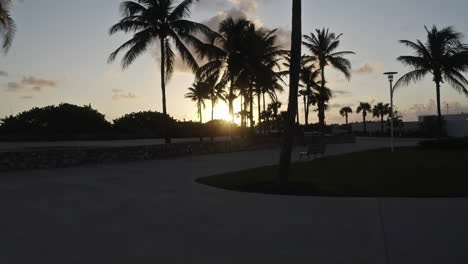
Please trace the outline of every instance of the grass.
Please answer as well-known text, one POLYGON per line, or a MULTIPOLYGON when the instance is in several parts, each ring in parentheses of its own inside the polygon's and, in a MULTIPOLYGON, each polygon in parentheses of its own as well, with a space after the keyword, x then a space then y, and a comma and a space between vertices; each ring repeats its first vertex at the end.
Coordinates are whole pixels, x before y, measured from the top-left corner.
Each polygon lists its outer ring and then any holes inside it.
POLYGON ((400 148, 393 154, 386 150, 377 150, 324 158, 309 162, 293 164, 290 176, 290 184, 281 187, 275 184, 275 179, 277 172, 277 167, 273 166, 201 178, 196 181, 202 184, 234 191, 276 194, 322 196, 379 197, 468 197, 468 150, 453 151, 435 150, 430 150, 418 148, 400 148))

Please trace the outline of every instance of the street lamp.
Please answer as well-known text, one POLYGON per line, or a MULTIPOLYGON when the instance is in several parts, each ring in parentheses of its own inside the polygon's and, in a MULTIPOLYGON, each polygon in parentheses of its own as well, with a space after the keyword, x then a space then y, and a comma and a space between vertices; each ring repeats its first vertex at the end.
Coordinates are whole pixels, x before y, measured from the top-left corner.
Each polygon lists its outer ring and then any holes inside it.
POLYGON ((394 76, 399 73, 395 72, 385 72, 384 75, 387 75, 390 85, 390 109, 391 129, 391 151, 394 152, 394 115, 393 104, 394 88, 393 86, 394 76))

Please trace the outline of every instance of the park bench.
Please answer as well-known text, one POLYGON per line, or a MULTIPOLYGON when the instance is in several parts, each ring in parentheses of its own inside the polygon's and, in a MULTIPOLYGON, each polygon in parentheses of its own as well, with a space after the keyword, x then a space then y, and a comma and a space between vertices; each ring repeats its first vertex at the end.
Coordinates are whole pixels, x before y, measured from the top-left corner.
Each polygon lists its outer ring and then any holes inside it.
POLYGON ((308 158, 312 155, 314 155, 314 159, 316 159, 318 154, 322 155, 323 156, 325 154, 326 150, 326 144, 321 142, 320 143, 308 144, 307 147, 307 151, 301 152, 299 154, 299 158, 301 161, 303 156, 307 156, 308 158))

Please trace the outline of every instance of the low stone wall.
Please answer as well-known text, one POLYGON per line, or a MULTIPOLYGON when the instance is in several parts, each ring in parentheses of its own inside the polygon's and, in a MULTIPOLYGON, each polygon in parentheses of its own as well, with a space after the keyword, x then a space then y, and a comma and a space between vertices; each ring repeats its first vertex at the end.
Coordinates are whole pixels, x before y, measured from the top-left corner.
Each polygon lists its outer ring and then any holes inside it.
POLYGON ((139 161, 165 159, 185 156, 190 155, 197 155, 215 153, 223 153, 274 147, 278 146, 278 142, 274 141, 255 143, 244 141, 226 142, 198 142, 164 145, 160 145, 129 147, 74 147, 47 149, 29 149, 18 151, 14 151, 0 152, 0 171, 16 170, 37 169, 63 168, 88 164, 92 164, 108 162, 129 161, 139 161))

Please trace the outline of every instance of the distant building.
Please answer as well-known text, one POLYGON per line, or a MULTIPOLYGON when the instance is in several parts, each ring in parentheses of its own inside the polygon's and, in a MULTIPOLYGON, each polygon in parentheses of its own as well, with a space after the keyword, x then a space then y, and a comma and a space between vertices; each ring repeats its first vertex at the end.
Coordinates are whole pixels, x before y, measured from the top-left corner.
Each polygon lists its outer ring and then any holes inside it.
MULTIPOLYGON (((420 123, 418 122, 404 122, 403 126, 401 127, 396 127, 395 130, 396 134, 403 134, 414 133, 420 130, 420 123)), ((366 122, 366 129, 367 133, 371 134, 379 134, 381 131, 381 122, 378 122, 372 121, 370 122, 366 122)), ((352 131, 356 132, 360 133, 364 132, 364 126, 362 122, 358 123, 351 123, 352 131)), ((389 124, 385 121, 384 126, 385 133, 388 133, 390 130, 389 124)))
MULTIPOLYGON (((447 136, 452 137, 458 138, 463 137, 468 137, 468 114, 461 113, 463 114, 445 115, 443 116, 446 126, 446 132, 447 136)), ((431 115, 433 116, 419 116, 417 122, 404 122, 403 127, 399 128, 395 128, 396 134, 412 134, 420 132, 423 132, 423 124, 428 120, 437 120, 437 116, 431 115)), ((366 122, 366 128, 367 132, 371 135, 380 133, 381 129, 381 122, 370 121, 372 122, 366 122)), ((362 122, 358 123, 354 123, 350 124, 353 132, 361 133, 364 132, 364 127, 362 122)), ((387 122, 386 121, 384 128, 387 134, 389 130, 387 122)))
MULTIPOLYGON (((468 137, 468 114, 462 113, 463 114, 445 115, 443 116, 446 126, 446 130, 447 136, 452 137, 468 137)), ((430 118, 434 119, 438 117, 436 116, 420 116, 418 119, 419 123, 423 123, 426 119, 430 118)))

